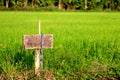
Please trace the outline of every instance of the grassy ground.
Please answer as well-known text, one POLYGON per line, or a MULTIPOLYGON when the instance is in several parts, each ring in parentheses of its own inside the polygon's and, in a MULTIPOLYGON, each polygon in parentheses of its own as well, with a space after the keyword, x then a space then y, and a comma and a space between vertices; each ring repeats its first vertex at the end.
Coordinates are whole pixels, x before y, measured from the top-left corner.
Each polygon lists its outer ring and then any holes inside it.
POLYGON ((53 34, 54 36, 54 48, 52 49, 44 49, 44 69, 51 70, 54 72, 54 76, 58 79, 64 79, 62 80, 68 79, 72 80, 87 79, 98 79, 105 78, 112 79, 119 78, 120 76, 120 30, 120 13, 118 12, 109 12, 111 13, 105 12, 0 12, 0 73, 5 72, 10 78, 12 72, 14 71, 23 72, 27 70, 33 70, 34 68, 34 54, 35 54, 34 50, 24 50, 22 46, 22 36, 25 34, 38 34, 38 20, 40 19, 42 22, 41 27, 42 25, 41 32, 44 34, 53 34))

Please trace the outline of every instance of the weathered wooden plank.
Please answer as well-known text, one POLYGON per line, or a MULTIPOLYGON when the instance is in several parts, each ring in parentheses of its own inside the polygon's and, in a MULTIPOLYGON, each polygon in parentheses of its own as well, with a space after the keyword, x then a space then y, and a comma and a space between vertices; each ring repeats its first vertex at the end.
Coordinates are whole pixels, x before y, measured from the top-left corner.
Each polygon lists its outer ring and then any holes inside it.
MULTIPOLYGON (((41 35, 37 35, 39 34, 35 35, 24 35, 23 38, 23 43, 24 49, 40 49, 41 47, 41 43, 42 39, 41 41, 41 35)), ((44 34, 43 36, 44 40, 43 43, 44 41, 43 48, 53 48, 53 35, 51 34, 44 34)))

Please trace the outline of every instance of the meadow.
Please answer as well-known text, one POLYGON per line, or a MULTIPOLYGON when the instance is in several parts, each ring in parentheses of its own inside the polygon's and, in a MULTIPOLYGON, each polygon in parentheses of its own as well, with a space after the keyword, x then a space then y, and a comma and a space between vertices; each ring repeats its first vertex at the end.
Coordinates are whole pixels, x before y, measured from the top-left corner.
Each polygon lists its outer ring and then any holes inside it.
POLYGON ((53 71, 54 75, 57 80, 77 80, 96 79, 94 80, 103 79, 111 79, 111 80, 120 78, 120 24, 120 13, 118 12, 20 12, 14 11, 12 12, 6 11, 4 12, 0 12, 0 74, 4 72, 6 73, 8 77, 12 76, 11 72, 19 72, 21 73, 25 71, 34 70, 34 63, 35 51, 33 50, 24 50, 23 47, 22 41, 23 35, 28 34, 38 34, 38 20, 40 19, 42 23, 41 26, 41 30, 42 34, 53 34, 54 38, 54 44, 52 49, 44 49, 44 59, 43 63, 44 67, 44 70, 49 70, 53 71))

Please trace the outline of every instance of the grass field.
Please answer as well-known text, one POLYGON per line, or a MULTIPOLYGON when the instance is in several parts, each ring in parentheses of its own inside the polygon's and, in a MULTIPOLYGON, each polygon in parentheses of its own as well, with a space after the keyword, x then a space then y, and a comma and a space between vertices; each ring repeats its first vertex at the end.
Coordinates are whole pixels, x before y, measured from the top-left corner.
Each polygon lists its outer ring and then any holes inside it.
POLYGON ((105 78, 108 79, 116 79, 120 78, 120 24, 120 13, 118 12, 65 12, 0 12, 0 73, 5 72, 6 72, 9 77, 11 76, 13 71, 23 72, 27 70, 33 70, 34 68, 34 59, 35 51, 33 50, 24 50, 22 46, 22 36, 25 34, 38 34, 38 21, 40 18, 42 22, 41 27, 42 25, 41 32, 44 34, 53 34, 54 36, 54 45, 53 49, 44 49, 44 69, 47 70, 51 70, 54 72, 54 76, 59 80, 79 80, 84 79, 82 80, 91 79, 96 79, 96 80, 105 78))

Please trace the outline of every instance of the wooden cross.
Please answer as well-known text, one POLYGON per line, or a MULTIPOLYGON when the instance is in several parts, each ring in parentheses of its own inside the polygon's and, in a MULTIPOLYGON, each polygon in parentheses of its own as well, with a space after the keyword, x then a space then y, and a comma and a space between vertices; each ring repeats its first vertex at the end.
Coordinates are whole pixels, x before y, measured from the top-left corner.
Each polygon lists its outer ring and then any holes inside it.
MULTIPOLYGON (((39 70, 42 66, 40 63, 42 62, 42 59, 39 58, 42 56, 40 50, 42 48, 53 48, 53 35, 51 34, 47 34, 41 35, 39 30, 39 34, 33 35, 24 35, 23 38, 23 45, 24 49, 35 49, 36 50, 35 59, 35 74, 37 74, 39 70)), ((40 24, 38 25, 40 26, 40 24)), ((40 29, 40 27, 38 28, 40 29)))

